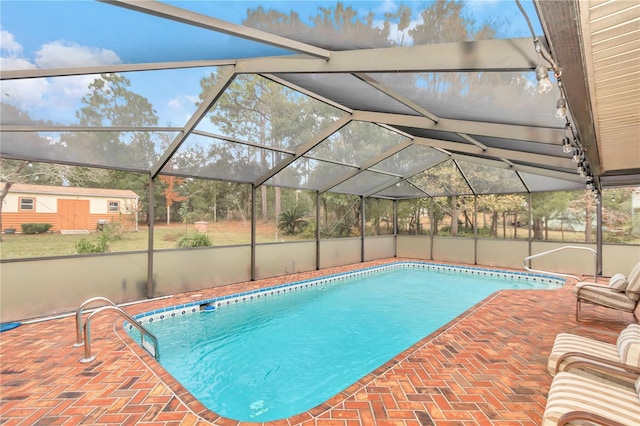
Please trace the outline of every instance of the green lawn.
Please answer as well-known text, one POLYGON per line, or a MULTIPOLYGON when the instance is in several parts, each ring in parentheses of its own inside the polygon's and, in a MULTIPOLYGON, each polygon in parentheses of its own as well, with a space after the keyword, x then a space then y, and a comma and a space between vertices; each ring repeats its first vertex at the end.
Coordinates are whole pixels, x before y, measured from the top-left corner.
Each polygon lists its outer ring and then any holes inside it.
MULTIPOLYGON (((2 242, 0 242, 0 259, 11 259, 71 255, 76 254, 76 243, 83 238, 94 243, 97 239, 97 233, 64 235, 56 232, 43 234, 16 234, 2 235, 2 242)), ((245 244, 250 244, 251 238, 250 223, 234 222, 209 224, 207 234, 214 246, 245 244)), ((169 227, 165 225, 157 225, 154 229, 154 249, 164 249, 175 248, 179 239, 187 233, 196 233, 194 225, 173 225, 169 227)), ((110 252, 120 252, 146 250, 148 242, 148 227, 140 226, 139 232, 124 232, 120 240, 109 243, 110 252)), ((256 235, 257 242, 263 243, 279 241, 300 240, 294 236, 286 236, 277 232, 277 228, 270 224, 262 224, 257 226, 256 235)))
MULTIPOLYGON (((0 259, 12 259, 70 255, 76 254, 76 243, 83 238, 93 242, 98 238, 96 232, 83 235, 63 235, 59 233, 51 233, 30 235, 20 234, 3 235, 0 244, 0 259)), ((219 222, 208 225, 207 234, 214 246, 245 244, 249 244, 251 239, 249 222, 219 222)), ((157 225, 154 229, 154 249, 166 249, 175 248, 179 239, 187 233, 196 233, 194 225, 157 225)), ((146 250, 148 242, 148 231, 146 226, 140 226, 140 230, 136 232, 124 232, 121 240, 109 243, 110 252, 121 252, 146 250)), ((295 236, 286 236, 279 232, 274 224, 258 224, 256 232, 256 241, 262 243, 281 241, 293 241, 301 239, 295 236)), ((549 236, 551 241, 563 241, 569 243, 573 241, 584 242, 584 234, 580 233, 565 232, 563 236, 559 231, 553 231, 549 236)), ((528 232, 524 231, 518 233, 518 239, 527 238, 528 232)), ((626 243, 639 244, 639 240, 626 243)))

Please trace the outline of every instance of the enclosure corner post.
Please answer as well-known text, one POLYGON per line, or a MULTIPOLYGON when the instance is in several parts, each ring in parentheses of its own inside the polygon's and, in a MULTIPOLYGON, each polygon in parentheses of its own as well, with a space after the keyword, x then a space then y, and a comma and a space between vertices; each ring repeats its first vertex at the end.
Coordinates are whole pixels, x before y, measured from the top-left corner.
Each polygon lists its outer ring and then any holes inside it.
POLYGON ((147 258, 147 284, 146 289, 148 298, 153 298, 153 285, 154 267, 153 263, 154 257, 154 209, 155 201, 154 178, 150 173, 149 178, 149 196, 147 210, 148 239, 147 258))
POLYGON ((434 238, 435 228, 434 223, 433 202, 433 197, 429 197, 431 198, 431 205, 429 213, 430 225, 430 248, 429 246, 430 254, 430 260, 433 261, 434 259, 433 251, 434 247, 434 238))
POLYGON ((398 252, 397 248, 398 244, 398 200, 396 199, 394 200, 393 201, 393 224, 394 246, 394 257, 398 257, 398 252))
MULTIPOLYGON (((533 217, 532 198, 532 194, 530 191, 528 194, 528 213, 529 217, 528 224, 528 256, 532 256, 532 237, 533 217)), ((527 266, 531 268, 531 262, 530 260, 527 266)))
POLYGON ((478 199, 478 195, 474 193, 474 217, 473 221, 474 241, 474 265, 478 264, 477 258, 478 250, 478 230, 477 221, 478 199))
POLYGON ((255 281, 256 277, 256 252, 255 248, 256 242, 256 215, 257 211, 256 202, 256 196, 257 190, 256 186, 252 183, 251 190, 251 249, 250 270, 251 281, 255 281))
POLYGON ((362 196, 360 197, 361 201, 361 218, 360 216, 361 222, 361 262, 365 262, 365 198, 366 197, 362 196))
POLYGON ((316 270, 320 270, 320 191, 316 191, 316 236, 315 234, 316 240, 316 270))

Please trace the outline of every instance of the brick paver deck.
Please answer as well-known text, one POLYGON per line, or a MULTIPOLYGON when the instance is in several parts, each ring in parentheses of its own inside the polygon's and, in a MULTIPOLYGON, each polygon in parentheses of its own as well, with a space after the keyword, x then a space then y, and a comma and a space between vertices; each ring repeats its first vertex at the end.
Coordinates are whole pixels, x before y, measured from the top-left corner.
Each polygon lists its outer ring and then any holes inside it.
MULTIPOLYGON (((563 289, 544 291, 510 290, 499 292, 488 298, 325 403, 308 412, 270 425, 292 425, 297 424, 327 426, 385 425, 539 425, 542 416, 551 379, 546 370, 546 360, 557 332, 570 332, 614 342, 618 332, 633 320, 631 315, 589 305, 585 306, 579 324, 574 319, 573 283, 568 283, 563 289)), ((247 424, 221 417, 206 409, 145 353, 120 329, 121 319, 109 312, 94 320, 91 331, 93 353, 98 357, 92 364, 82 364, 83 349, 71 347, 75 340, 74 316, 24 325, 0 334, 0 425, 230 425, 247 424)), ((150 301, 125 307, 127 313, 134 314, 191 300, 198 300, 345 270, 356 269, 386 262, 376 261, 339 268, 233 285, 178 295, 167 299, 150 301)))

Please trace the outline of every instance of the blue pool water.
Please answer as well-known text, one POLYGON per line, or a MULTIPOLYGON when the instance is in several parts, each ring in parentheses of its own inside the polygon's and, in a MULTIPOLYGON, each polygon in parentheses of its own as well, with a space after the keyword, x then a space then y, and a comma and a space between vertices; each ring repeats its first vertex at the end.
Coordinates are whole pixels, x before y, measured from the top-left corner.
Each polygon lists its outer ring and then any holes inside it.
POLYGON ((214 311, 199 310, 193 315, 166 315, 174 318, 144 323, 146 327, 159 338, 160 363, 203 404, 220 415, 242 421, 269 421, 288 417, 305 411, 325 401, 448 322, 497 290, 515 288, 558 288, 559 283, 478 277, 465 274, 409 268, 399 268, 383 272, 314 285, 292 291, 283 291, 276 296, 263 295, 242 303, 218 303, 214 311))

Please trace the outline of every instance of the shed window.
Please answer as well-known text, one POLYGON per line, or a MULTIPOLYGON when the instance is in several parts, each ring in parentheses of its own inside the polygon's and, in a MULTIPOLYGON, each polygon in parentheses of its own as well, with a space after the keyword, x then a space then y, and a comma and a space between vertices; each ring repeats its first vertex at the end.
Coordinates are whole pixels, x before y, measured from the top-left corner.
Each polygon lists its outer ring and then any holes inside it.
POLYGON ((120 202, 118 201, 109 201, 108 206, 108 211, 111 213, 118 213, 120 210, 120 202))
POLYGON ((35 199, 33 198, 20 198, 20 210, 22 211, 24 210, 31 211, 35 210, 35 199))

